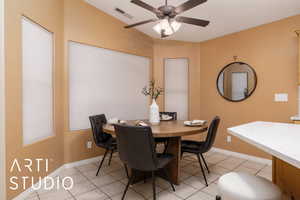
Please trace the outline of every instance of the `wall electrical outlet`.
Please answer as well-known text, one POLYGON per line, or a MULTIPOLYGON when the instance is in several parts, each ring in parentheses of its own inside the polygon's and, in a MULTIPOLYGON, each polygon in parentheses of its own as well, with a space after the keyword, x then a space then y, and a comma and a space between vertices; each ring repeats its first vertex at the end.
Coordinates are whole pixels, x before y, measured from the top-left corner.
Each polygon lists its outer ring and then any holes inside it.
POLYGON ((227 136, 227 143, 231 143, 232 139, 231 136, 227 136))
POLYGON ((89 149, 93 148, 92 147, 92 141, 87 141, 86 147, 89 149))
POLYGON ((274 98, 275 102, 288 102, 288 94, 286 93, 276 93, 274 98))

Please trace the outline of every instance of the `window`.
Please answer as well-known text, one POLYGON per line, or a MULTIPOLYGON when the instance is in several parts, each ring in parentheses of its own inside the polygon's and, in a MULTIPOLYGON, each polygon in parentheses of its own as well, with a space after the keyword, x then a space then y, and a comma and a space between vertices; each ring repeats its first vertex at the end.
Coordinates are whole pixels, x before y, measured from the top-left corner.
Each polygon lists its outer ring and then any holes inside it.
POLYGON ((50 32, 27 18, 23 17, 22 21, 22 93, 23 137, 23 141, 24 145, 28 145, 51 136, 54 135, 53 124, 53 89, 52 85, 53 63, 53 33, 50 32))

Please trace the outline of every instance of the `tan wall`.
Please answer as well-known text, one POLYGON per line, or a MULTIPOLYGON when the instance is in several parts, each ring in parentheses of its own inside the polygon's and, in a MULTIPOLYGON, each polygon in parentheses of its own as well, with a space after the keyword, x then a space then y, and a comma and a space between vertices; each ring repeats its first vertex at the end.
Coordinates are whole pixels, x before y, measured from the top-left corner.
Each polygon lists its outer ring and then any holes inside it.
POLYGON ((64 92, 65 98, 65 108, 64 133, 65 142, 64 146, 65 154, 65 162, 68 163, 100 155, 101 151, 94 144, 92 149, 86 149, 86 141, 92 141, 92 136, 90 130, 82 131, 76 131, 70 132, 68 127, 68 106, 69 108, 68 99, 68 53, 67 44, 69 40, 74 41, 114 50, 142 56, 146 56, 152 58, 153 54, 153 42, 151 38, 140 32, 134 29, 127 30, 122 27, 126 24, 100 11, 94 7, 86 3, 82 0, 65 0, 64 6, 65 34, 65 42, 64 40, 65 48, 65 88, 64 92))
POLYGON ((299 73, 298 78, 298 83, 300 86, 300 30, 297 31, 298 36, 297 34, 298 38, 298 75, 299 73))
MULTIPOLYGON (((0 0, 0 111, 1 109, 0 116, 0 177, 4 177, 5 177, 5 163, 6 165, 5 158, 5 107, 5 65, 4 61, 5 57, 4 52, 4 6, 4 0, 0 0)), ((6 182, 5 178, 0 179, 0 199, 6 199, 6 182)))
POLYGON ((226 139, 227 133, 226 128, 236 125, 253 121, 262 120, 268 121, 289 122, 289 118, 297 113, 297 84, 298 80, 297 47, 297 38, 294 31, 300 28, 300 15, 290 18, 244 31, 208 41, 200 43, 200 58, 201 70, 200 77, 201 105, 200 109, 201 118, 206 119, 210 119, 215 115, 220 115, 222 122, 218 137, 217 136, 216 147, 222 148, 238 152, 265 157, 267 155, 253 147, 233 137, 232 143, 226 143, 226 139), (250 98, 245 101, 239 103, 235 103, 224 100, 218 93, 216 87, 216 80, 219 72, 224 66, 233 61, 233 56, 238 56, 238 61, 246 62, 256 70, 258 81, 257 89, 250 98), (277 103, 273 101, 275 93, 289 93, 289 103, 277 103))
MULTIPOLYGON (((11 176, 43 176, 47 174, 44 170, 39 173, 35 172, 29 173, 26 169, 21 173, 10 173, 9 170, 13 159, 21 160, 25 158, 47 158, 51 159, 50 166, 50 172, 62 165, 63 161, 63 103, 62 95, 63 95, 62 85, 63 65, 63 5, 60 0, 6 0, 5 14, 6 42, 5 46, 6 50, 6 138, 6 150, 7 182, 11 176), (21 56, 21 15, 25 15, 54 33, 55 43, 54 89, 55 103, 54 109, 55 117, 55 136, 43 141, 27 146, 23 147, 22 132, 22 84, 21 71, 22 67, 21 56)), ((7 189, 8 199, 9 199, 21 192, 21 189, 14 191, 7 189)), ((7 187, 11 186, 8 182, 7 187)))

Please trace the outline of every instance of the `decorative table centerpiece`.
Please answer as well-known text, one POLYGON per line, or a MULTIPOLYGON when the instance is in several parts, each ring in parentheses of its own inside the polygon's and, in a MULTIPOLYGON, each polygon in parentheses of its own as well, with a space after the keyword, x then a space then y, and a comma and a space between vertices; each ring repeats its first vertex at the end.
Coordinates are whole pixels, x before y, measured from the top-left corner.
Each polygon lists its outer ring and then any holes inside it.
POLYGON ((159 107, 156 102, 156 99, 163 93, 164 89, 155 85, 155 81, 150 81, 149 86, 145 86, 142 91, 142 93, 146 96, 150 96, 152 100, 152 104, 150 106, 149 118, 149 122, 153 125, 155 125, 159 124, 160 120, 159 109, 159 107))

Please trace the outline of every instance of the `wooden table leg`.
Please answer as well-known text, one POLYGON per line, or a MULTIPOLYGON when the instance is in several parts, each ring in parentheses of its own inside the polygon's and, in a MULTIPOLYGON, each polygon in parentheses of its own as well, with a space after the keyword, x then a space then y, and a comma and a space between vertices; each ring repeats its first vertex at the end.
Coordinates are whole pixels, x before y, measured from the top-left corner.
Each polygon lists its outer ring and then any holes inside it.
POLYGON ((169 174, 171 180, 174 184, 179 185, 180 181, 180 171, 181 153, 181 137, 170 137, 169 140, 167 151, 167 153, 173 154, 174 155, 174 159, 167 165, 167 171, 169 174))

